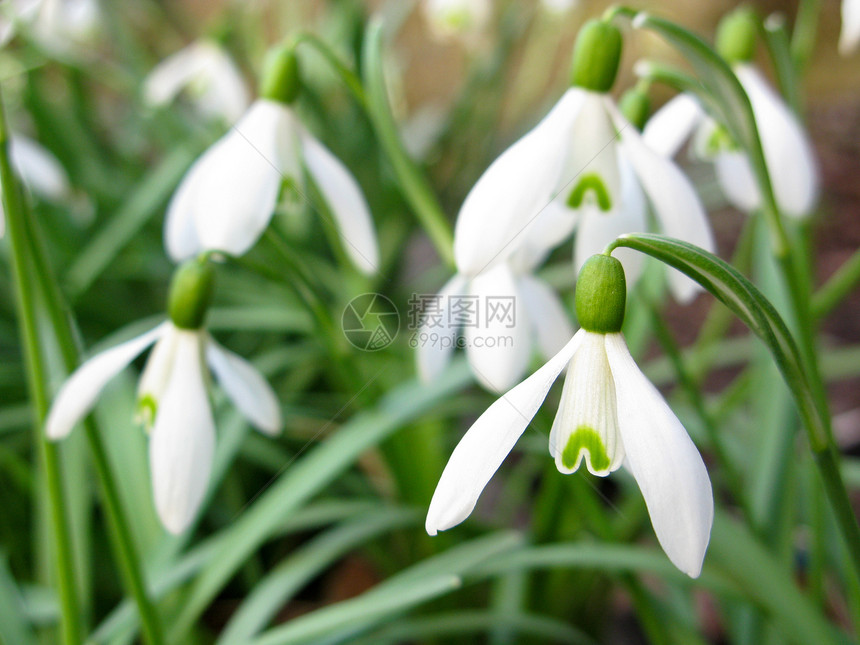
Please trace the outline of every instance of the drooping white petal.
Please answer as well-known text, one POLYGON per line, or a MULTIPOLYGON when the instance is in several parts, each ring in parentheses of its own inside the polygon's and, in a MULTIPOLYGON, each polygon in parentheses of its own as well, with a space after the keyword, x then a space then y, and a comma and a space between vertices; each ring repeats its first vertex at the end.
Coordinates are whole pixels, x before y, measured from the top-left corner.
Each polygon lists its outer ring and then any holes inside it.
POLYGON ((455 339, 460 327, 450 321, 449 314, 453 296, 468 295, 468 280, 458 273, 450 279, 434 298, 430 299, 422 313, 421 323, 416 335, 417 349, 416 358, 419 377, 425 382, 431 382, 441 375, 448 363, 455 344, 455 339))
POLYGON ((20 136, 13 136, 10 141, 9 148, 10 157, 18 175, 26 186, 42 197, 54 200, 60 200, 68 196, 70 189, 67 174, 56 158, 45 148, 34 140, 20 136))
POLYGON ((533 129, 510 147, 492 163, 469 192, 460 211, 455 228, 454 253, 458 270, 465 275, 472 276, 497 263, 505 261, 525 239, 525 233, 550 201, 562 170, 566 146, 558 144, 568 140, 570 130, 586 95, 576 88, 567 91, 547 116, 533 129))
POLYGON ((270 385, 254 366, 243 358, 219 345, 211 337, 207 337, 205 352, 207 361, 224 391, 246 418, 257 428, 266 434, 273 435, 280 433, 283 425, 279 402, 270 385))
MULTIPOLYGON (((604 213, 591 204, 582 209, 579 227, 576 234, 574 252, 574 275, 578 275, 584 264, 592 255, 602 253, 606 246, 622 234, 647 231, 646 210, 645 198, 638 180, 629 162, 622 154, 619 158, 621 174, 621 191, 620 198, 610 212, 604 213)), ((643 254, 622 248, 613 253, 623 264, 627 281, 631 284, 635 282, 641 274, 643 263, 643 254)))
POLYGON ((179 534, 187 528, 196 514, 207 488, 214 450, 215 429, 204 381, 202 362, 201 332, 177 330, 178 336, 174 362, 169 381, 159 406, 151 435, 149 450, 151 475, 156 509, 163 524, 171 533, 179 534))
POLYGON ((632 358, 621 334, 608 334, 606 338, 606 353, 615 383, 621 436, 627 456, 626 463, 641 489, 659 542, 673 564, 693 578, 699 575, 709 539, 713 518, 713 495, 707 471, 699 453, 686 431, 660 394, 639 369, 632 358))
POLYGON ((543 281, 531 275, 525 274, 517 277, 519 297, 523 299, 523 307, 527 313, 537 339, 537 343, 541 353, 548 358, 558 352, 572 335, 574 331, 563 305, 555 291, 543 281))
POLYGON ((572 208, 571 199, 578 194, 579 207, 592 206, 606 212, 615 209, 621 193, 621 181, 618 157, 618 134, 606 109, 611 100, 601 94, 585 91, 585 99, 570 132, 569 140, 555 140, 555 145, 568 148, 568 154, 556 188, 557 192, 556 202, 572 208))
POLYGON ((604 476, 619 468, 624 458, 624 448, 619 432, 615 386, 606 354, 604 335, 585 331, 582 343, 572 360, 566 377, 559 407, 550 434, 549 449, 561 474, 575 473, 584 459, 587 468, 592 474, 604 476))
POLYGON ((715 169, 717 178, 723 192, 730 203, 740 210, 749 213, 758 208, 761 202, 760 194, 755 177, 745 154, 738 151, 724 151, 717 154, 714 158, 715 169))
POLYGON ((486 485, 531 421, 558 375, 566 366, 582 341, 583 334, 580 330, 564 348, 535 373, 494 402, 468 430, 454 450, 440 478, 429 507, 425 527, 429 535, 451 528, 466 519, 474 508, 478 498, 486 485))
POLYGON ((860 0, 842 0, 841 7, 841 12, 842 22, 839 43, 839 51, 841 55, 848 56, 854 52, 860 42, 860 0))
MULTIPOLYGON (((624 153, 634 170, 657 215, 662 232, 669 236, 689 242, 713 253, 715 245, 711 228, 704 209, 691 183, 673 161, 651 150, 632 126, 627 126, 622 135, 622 145, 624 153)), ((675 297, 682 302, 690 300, 700 289, 697 284, 672 268, 669 273, 669 283, 675 297)), ((616 117, 620 122, 624 118, 616 112, 616 117)))
POLYGON ((366 274, 376 273, 379 269, 379 251, 372 218, 367 204, 359 186, 347 168, 327 149, 308 132, 302 132, 301 141, 303 156, 308 170, 327 203, 339 229, 344 250, 356 266, 366 274))
POLYGON ((683 144, 690 138, 694 130, 704 117, 704 113, 698 101, 690 95, 684 94, 678 94, 657 111, 646 123, 642 135, 649 148, 667 157, 674 157, 683 144))
POLYGON ((141 335, 94 356, 81 365, 68 379, 57 393, 46 420, 45 431, 49 439, 60 439, 66 436, 73 428, 92 408, 99 394, 109 380, 117 374, 159 337, 165 331, 167 323, 164 323, 141 335))
POLYGON ((522 236, 522 241, 517 244, 517 249, 510 255, 508 262, 515 272, 524 273, 532 272, 542 264, 551 251, 569 237, 575 228, 578 220, 578 213, 569 209, 557 200, 553 200, 544 207, 537 216, 532 224, 528 226, 522 236))
POLYGON ((455 36, 472 37, 480 33, 486 26, 491 16, 492 8, 492 0, 425 0, 422 4, 423 12, 436 38, 445 39, 455 36))
POLYGON ((796 116, 753 66, 745 64, 735 66, 735 72, 750 99, 757 125, 776 200, 781 211, 789 216, 800 217, 808 215, 816 202, 818 191, 818 174, 814 151, 802 126, 796 116))
POLYGON ((532 329, 522 299, 518 297, 517 283, 508 264, 500 264, 473 278, 470 284, 471 305, 475 308, 475 316, 463 324, 463 331, 466 342, 466 353, 470 366, 480 384, 491 391, 500 393, 506 391, 519 381, 525 372, 532 353, 532 329))
POLYGON ((180 92, 186 89, 199 110, 207 117, 220 118, 230 123, 241 117, 249 103, 248 93, 238 68, 220 46, 210 41, 198 41, 166 58, 151 71, 144 81, 143 92, 144 101, 150 105, 161 106, 172 102, 180 92))
POLYGON ((287 178, 297 182, 299 178, 295 145, 295 118, 288 108, 272 101, 258 100, 235 126, 199 158, 186 175, 169 206, 166 227, 167 245, 172 254, 188 247, 187 223, 184 218, 191 216, 200 246, 194 253, 206 250, 218 250, 240 256, 253 245, 266 227, 274 210, 282 179, 287 178))
POLYGON ((194 212, 196 204, 196 197, 201 179, 205 174, 211 157, 207 151, 191 166, 177 188, 167 208, 164 225, 164 241, 166 250, 171 259, 177 263, 194 256, 204 249, 197 233, 194 212))

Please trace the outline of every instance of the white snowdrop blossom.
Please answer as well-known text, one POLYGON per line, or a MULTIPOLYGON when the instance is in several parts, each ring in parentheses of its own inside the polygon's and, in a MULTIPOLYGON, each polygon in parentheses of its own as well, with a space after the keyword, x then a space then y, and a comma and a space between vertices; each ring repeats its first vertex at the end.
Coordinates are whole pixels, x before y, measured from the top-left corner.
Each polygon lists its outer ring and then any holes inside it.
MULTIPOLYGON (((713 236, 702 205, 691 183, 675 164, 646 145, 636 128, 627 122, 607 92, 612 83, 588 77, 574 86, 568 89, 545 118, 537 126, 506 150, 483 174, 468 195, 458 216, 454 248, 457 265, 463 274, 474 276, 506 258, 518 249, 516 241, 532 227, 539 226, 538 215, 547 211, 556 211, 555 221, 566 215, 576 225, 575 260, 577 271, 591 254, 598 253, 620 234, 647 231, 646 204, 650 202, 662 232, 714 252, 713 236), (585 83, 600 89, 586 89, 585 83)), ((674 297, 685 303, 698 292, 695 283, 673 269, 668 276, 674 297)), ((633 280, 639 274, 639 261, 628 254, 620 256, 633 280)), ((615 29, 602 23, 589 23, 583 28, 576 48, 590 27, 615 29)), ((610 62, 612 80, 617 70, 617 57, 610 62)), ((584 74, 595 75, 585 64, 593 58, 585 57, 584 74)))
POLYGON ((573 330, 563 306, 556 292, 534 273, 550 249, 569 235, 572 228, 572 219, 564 217, 549 221, 558 214, 547 212, 541 215, 539 225, 530 229, 517 244, 518 250, 505 261, 471 277, 461 272, 456 274, 431 301, 415 337, 417 363, 419 375, 427 383, 439 377, 448 363, 455 346, 464 346, 469 364, 475 377, 483 387, 496 392, 503 392, 520 380, 528 367, 535 345, 545 357, 553 356, 572 335, 573 330), (457 307, 460 302, 474 302, 474 320, 458 320, 457 307))
POLYGON ((206 251, 220 251, 239 256, 251 248, 266 228, 275 210, 282 184, 302 192, 304 168, 316 184, 327 204, 341 235, 345 252, 356 266, 365 273, 375 273, 379 264, 379 251, 369 209, 359 186, 345 166, 303 126, 289 105, 262 97, 255 101, 231 130, 205 152, 188 170, 169 204, 165 225, 165 242, 168 253, 176 262, 206 251))
MULTIPOLYGON (((818 192, 818 171, 813 148, 799 120, 756 69, 751 64, 741 63, 734 66, 735 72, 750 99, 777 205, 784 214, 794 217, 808 216, 816 203, 818 192)), ((646 124, 643 135, 647 143, 667 157, 674 156, 686 140, 692 138, 692 152, 701 159, 713 162, 720 186, 727 199, 737 208, 748 213, 761 207, 761 197, 757 182, 747 156, 730 137, 726 129, 707 114, 696 98, 683 94, 668 101, 646 124)))
MULTIPOLYGON (((713 494, 704 462, 686 431, 663 398, 636 365, 619 330, 623 316, 624 288, 621 273, 620 316, 605 318, 611 324, 595 329, 589 316, 581 312, 579 299, 588 263, 577 282, 577 310, 584 327, 542 367, 491 405, 467 431, 450 457, 431 500, 425 526, 430 536, 459 524, 471 514, 485 486, 531 422, 560 373, 568 368, 560 403, 550 434, 549 450, 561 474, 574 473, 583 462, 590 473, 603 477, 623 466, 634 476, 644 497, 658 541, 674 565, 693 578, 699 576, 713 521, 713 494)), ((621 272, 618 261, 602 255, 603 261, 613 261, 621 272)), ((604 292, 598 288, 596 299, 600 301, 604 292)))
POLYGON ((562 14, 572 10, 579 5, 579 0, 541 0, 541 4, 544 10, 552 14, 562 14))
POLYGON ((195 517, 207 489, 215 443, 215 425, 207 391, 207 363, 225 392, 244 416, 260 431, 272 435, 279 433, 282 425, 281 414, 276 396, 260 373, 246 360, 222 347, 204 330, 182 329, 168 320, 150 331, 96 355, 85 362, 73 373, 58 392, 46 422, 46 435, 53 440, 63 439, 91 409, 104 386, 149 346, 155 344, 139 382, 138 393, 139 418, 151 429, 149 452, 151 475, 156 509, 166 529, 175 534, 183 532, 195 517))
POLYGON ((241 117, 250 104, 250 98, 241 74, 235 63, 217 43, 207 40, 202 40, 193 43, 166 58, 153 69, 144 81, 143 96, 146 103, 152 106, 161 107, 173 102, 179 94, 184 92, 191 100, 195 108, 205 117, 233 123, 241 117))
POLYGON ((434 34, 441 39, 448 39, 453 37, 472 38, 484 31, 492 15, 492 0, 423 0, 422 5, 423 12, 434 34))
MULTIPOLYGON (((66 172, 54 156, 40 144, 28 138, 18 135, 10 138, 9 147, 10 161, 16 173, 26 187, 42 198, 53 201, 59 201, 69 196, 71 190, 66 172)), ((5 220, 2 204, 0 204, 0 237, 5 232, 5 220)))
POLYGON ((12 0, 3 3, 0 13, 0 44, 7 42, 14 34, 17 28, 22 25, 38 44, 54 55, 66 56, 91 43, 97 32, 100 22, 100 13, 97 0, 12 0))
POLYGON ((858 44, 860 44, 860 0, 842 0, 841 7, 842 23, 839 42, 839 52, 844 56, 848 56, 856 51, 858 44))
POLYGON ((27 23, 31 21, 37 13, 43 0, 8 0, 0 5, 0 45, 6 44, 14 35, 18 23, 27 23))

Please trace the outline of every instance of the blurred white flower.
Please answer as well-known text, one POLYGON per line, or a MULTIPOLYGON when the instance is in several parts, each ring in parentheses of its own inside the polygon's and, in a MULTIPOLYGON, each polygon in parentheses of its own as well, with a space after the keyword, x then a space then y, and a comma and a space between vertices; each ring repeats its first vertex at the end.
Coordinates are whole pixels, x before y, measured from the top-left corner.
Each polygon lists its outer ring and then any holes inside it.
POLYGON ((842 20, 842 24, 839 42, 839 51, 844 56, 848 56, 854 52, 860 42, 860 0, 842 0, 841 8, 842 20))
POLYGON ((98 31, 100 20, 100 13, 97 0, 12 0, 3 3, 0 24, 0 45, 12 38, 18 26, 23 25, 36 42, 52 54, 65 56, 91 43, 98 31))
POLYGON ((153 69, 144 81, 143 93, 144 101, 151 106, 161 107, 173 102, 182 91, 191 99, 192 103, 201 114, 210 119, 219 119, 231 124, 238 120, 249 106, 250 98, 240 71, 230 57, 216 42, 201 39, 166 58, 153 69))
MULTIPOLYGON (((474 276, 458 273, 442 288, 433 301, 432 311, 426 311, 416 336, 417 346, 416 356, 419 375, 427 383, 439 377, 447 365, 458 339, 462 342, 473 374, 483 387, 496 392, 504 392, 523 377, 536 345, 543 356, 550 357, 558 351, 572 335, 573 330, 564 307, 555 291, 534 273, 549 251, 571 233, 572 218, 550 221, 554 214, 547 212, 517 245, 517 251, 506 260, 474 276), (474 324, 458 323, 456 309, 461 299, 472 299, 476 307, 474 324)), ((493 223, 489 219, 486 226, 492 229, 493 223)))
POLYGON ((18 23, 24 23, 32 21, 43 1, 44 0, 8 0, 0 5, 0 45, 6 44, 14 35, 18 23))
MULTIPOLYGON (((19 135, 15 135, 10 138, 9 147, 10 160, 14 169, 24 185, 41 198, 53 201, 59 201, 66 198, 70 195, 70 187, 66 172, 54 156, 40 144, 33 140, 19 135)), ((0 236, 5 232, 5 220, 2 204, 0 204, 0 236)))
MULTIPOLYGON (((793 217, 803 217, 810 213, 818 198, 818 171, 813 148, 800 122, 791 110, 769 85, 757 69, 748 63, 736 63, 733 68, 751 103, 777 204, 782 212, 793 217)), ((692 136, 692 151, 699 157, 714 163, 718 180, 727 199, 740 210, 751 212, 761 206, 761 195, 747 156, 730 137, 725 128, 709 117, 696 99, 686 95, 679 95, 671 100, 647 122, 643 136, 651 147, 667 157, 673 157, 685 141, 692 136)))
MULTIPOLYGON (((577 272, 588 257, 599 252, 620 234, 647 230, 645 207, 647 195, 663 233, 714 251, 713 237, 703 207, 690 182, 671 160, 654 152, 617 109, 610 95, 576 86, 568 89, 548 115, 533 129, 502 154, 481 177, 466 198, 457 221, 454 250, 458 268, 467 275, 475 275, 504 260, 516 250, 516 239, 537 225, 538 214, 552 210, 576 223, 575 262, 577 272)), ((679 301, 688 301, 698 292, 695 283, 673 269, 668 276, 672 292, 679 301)), ((640 265, 634 254, 619 254, 633 280, 638 275, 640 265)))
POLYGON ((579 0, 541 0, 542 7, 549 13, 558 14, 563 14, 573 9, 579 5, 579 0))
POLYGON ((456 37, 468 39, 473 38, 485 30, 492 14, 492 0, 423 0, 422 9, 433 33, 440 39, 445 39, 456 37))
POLYGON ((339 229, 345 252, 359 269, 366 273, 374 273, 379 267, 379 253, 371 215, 360 188, 346 167, 326 148, 302 126, 292 109, 286 104, 266 99, 258 99, 228 133, 206 151, 189 169, 169 204, 165 225, 165 243, 169 254, 176 262, 206 251, 222 251, 239 257, 253 246, 268 225, 276 206, 282 182, 299 192, 304 184, 302 169, 304 167, 319 189, 339 229))
POLYGON ((282 421, 277 398, 266 381, 248 361, 218 345, 204 329, 183 329, 168 321, 139 336, 90 358, 73 373, 58 392, 46 421, 46 435, 53 440, 64 438, 91 409, 104 386, 150 345, 155 344, 139 383, 138 404, 140 416, 151 428, 150 447, 150 467, 156 508, 163 524, 171 532, 177 534, 185 530, 194 518, 207 488, 214 453, 215 427, 207 391, 206 362, 227 395, 247 419, 259 430, 271 435, 280 432, 282 421))
POLYGON ((530 423, 559 374, 568 367, 560 404, 550 433, 549 449, 560 472, 568 474, 577 470, 583 460, 589 472, 603 477, 623 465, 636 479, 646 503, 657 538, 672 563, 692 578, 699 576, 713 521, 713 497, 707 470, 687 432, 661 396, 636 365, 620 333, 597 333, 579 330, 567 344, 540 369, 491 405, 463 436, 442 473, 427 514, 426 529, 430 536, 461 523, 471 514, 482 491, 530 423))

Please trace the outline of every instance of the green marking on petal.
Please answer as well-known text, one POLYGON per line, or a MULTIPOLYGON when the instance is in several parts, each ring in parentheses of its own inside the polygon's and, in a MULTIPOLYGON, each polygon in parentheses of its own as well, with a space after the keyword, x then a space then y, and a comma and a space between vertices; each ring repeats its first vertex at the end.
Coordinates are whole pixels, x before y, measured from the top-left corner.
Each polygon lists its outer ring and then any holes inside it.
POLYGON ((562 454, 562 463, 566 468, 573 469, 577 463, 581 451, 587 451, 590 465, 594 471, 603 471, 608 469, 610 465, 610 460, 603 442, 598 433, 588 426, 580 426, 570 436, 562 454))
POLYGON ((593 173, 584 175, 570 193, 567 200, 567 205, 573 209, 578 209, 589 190, 594 193, 598 206, 602 211, 607 212, 612 209, 612 201, 608 189, 599 175, 593 173))
POLYGON ((146 394, 138 400, 136 418, 138 423, 142 423, 146 428, 148 432, 153 425, 158 406, 156 401, 153 396, 146 394))
POLYGON ((740 149, 724 126, 717 124, 708 137, 705 143, 705 153, 709 156, 715 156, 719 153, 725 151, 736 151, 740 149))

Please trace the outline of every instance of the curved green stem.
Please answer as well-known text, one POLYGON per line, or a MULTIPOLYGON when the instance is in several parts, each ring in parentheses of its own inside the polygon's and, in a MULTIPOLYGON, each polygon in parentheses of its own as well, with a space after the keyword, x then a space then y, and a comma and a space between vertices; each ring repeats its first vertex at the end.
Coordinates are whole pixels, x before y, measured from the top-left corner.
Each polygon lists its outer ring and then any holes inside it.
POLYGON ((50 511, 53 543, 56 557, 58 590, 62 621, 62 642, 68 645, 81 643, 82 629, 80 603, 73 562, 71 533, 61 478, 58 448, 46 439, 41 429, 48 410, 49 388, 44 368, 45 359, 38 335, 38 318, 34 291, 29 278, 32 273, 26 233, 27 214, 18 182, 11 165, 8 153, 8 134, 3 106, 0 101, 0 180, 3 202, 11 248, 13 277, 17 296, 18 316, 24 350, 28 385, 35 413, 35 430, 38 436, 39 451, 44 466, 50 511))

